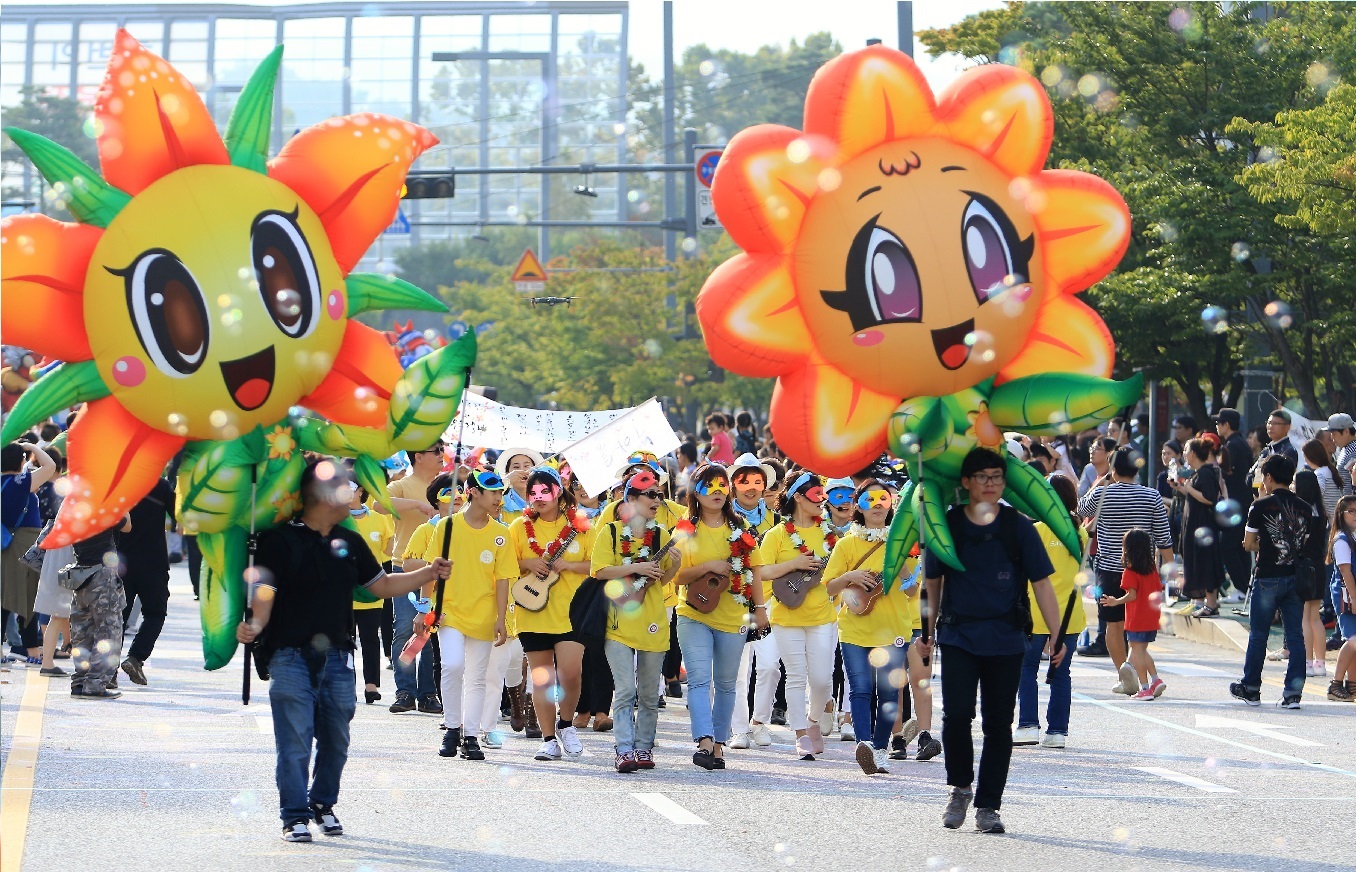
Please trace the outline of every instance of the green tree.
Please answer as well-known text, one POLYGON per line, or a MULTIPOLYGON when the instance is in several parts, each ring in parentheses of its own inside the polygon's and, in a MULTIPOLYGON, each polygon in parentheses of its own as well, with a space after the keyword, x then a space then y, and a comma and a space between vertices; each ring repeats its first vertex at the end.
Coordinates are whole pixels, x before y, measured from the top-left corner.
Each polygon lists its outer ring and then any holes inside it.
MULTIPOLYGON (((59 96, 39 87, 27 86, 21 88, 21 102, 17 105, 4 111, 4 125, 38 134, 68 148, 89 165, 97 169, 99 165, 96 144, 91 132, 89 108, 73 98, 59 96)), ((5 164, 6 176, 16 180, 22 177, 23 168, 30 163, 22 151, 6 136, 0 149, 0 161, 5 164)), ((32 190, 23 190, 22 184, 8 184, 2 194, 6 198, 39 197, 40 174, 33 170, 31 176, 36 187, 32 190)), ((44 202, 40 207, 42 211, 64 218, 70 217, 60 207, 44 202)))

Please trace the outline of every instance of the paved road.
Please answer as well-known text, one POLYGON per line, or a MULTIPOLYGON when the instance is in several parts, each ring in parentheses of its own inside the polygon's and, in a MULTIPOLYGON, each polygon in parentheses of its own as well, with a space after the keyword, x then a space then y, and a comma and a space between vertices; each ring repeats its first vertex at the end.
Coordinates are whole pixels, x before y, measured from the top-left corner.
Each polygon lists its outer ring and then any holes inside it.
POLYGON ((940 828, 945 776, 941 761, 895 763, 892 775, 865 777, 851 760, 852 745, 834 740, 818 763, 795 761, 789 732, 775 728, 772 749, 731 752, 728 771, 708 774, 691 766, 685 709, 672 703, 660 720, 659 769, 650 774, 616 775, 607 736, 585 734, 586 757, 578 762, 534 763, 535 742, 513 738, 485 764, 441 759, 434 752, 440 737, 436 718, 359 704, 340 812, 349 836, 293 846, 279 840, 267 691, 246 709, 239 704, 239 664, 213 674, 202 670, 192 601, 181 569, 175 569, 170 621, 148 669, 150 687, 128 687, 116 703, 72 701, 65 687, 18 666, 3 675, 3 867, 24 869, 217 870, 600 870, 888 870, 1291 869, 1321 872, 1356 869, 1348 828, 1356 807, 1356 705, 1326 702, 1315 678, 1302 711, 1278 710, 1279 672, 1271 669, 1260 710, 1228 700, 1226 687, 1242 659, 1224 650, 1168 639, 1155 646, 1169 691, 1157 702, 1133 702, 1108 692, 1113 680, 1106 659, 1076 662, 1072 737, 1068 750, 1017 749, 1003 812, 1010 834, 996 837, 940 828))

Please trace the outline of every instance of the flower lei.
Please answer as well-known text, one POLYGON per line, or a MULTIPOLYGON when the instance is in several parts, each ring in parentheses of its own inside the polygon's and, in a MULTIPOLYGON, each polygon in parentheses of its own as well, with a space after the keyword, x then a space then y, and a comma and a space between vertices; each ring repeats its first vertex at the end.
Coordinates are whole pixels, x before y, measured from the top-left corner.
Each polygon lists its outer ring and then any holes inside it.
MULTIPOLYGON (((731 572, 731 581, 730 592, 736 603, 747 608, 752 602, 753 580, 753 571, 748 561, 749 556, 757 546, 757 540, 750 531, 734 523, 730 523, 729 545, 731 550, 728 559, 731 572)), ((690 519, 685 519, 676 525, 675 532, 687 536, 695 535, 697 525, 690 519)))
MULTIPOLYGON (((783 525, 788 535, 790 543, 797 548, 801 554, 808 556, 817 556, 804 542, 792 520, 788 519, 783 525)), ((838 540, 838 535, 831 525, 826 521, 822 521, 819 526, 825 537, 826 555, 833 550, 838 540)))
MULTIPOLYGON (((644 534, 639 552, 636 555, 637 560, 632 560, 631 549, 634 538, 634 533, 629 524, 623 524, 619 541, 619 551, 623 565, 629 565, 635 562, 645 562, 652 554, 658 537, 659 525, 655 520, 649 520, 644 527, 644 534)), ((637 578, 631 581, 637 591, 646 584, 648 580, 644 578, 637 578)))
POLYGON ((555 539, 544 548, 539 543, 535 534, 534 522, 535 518, 533 513, 525 513, 524 518, 529 547, 538 556, 549 558, 559 552, 564 540, 572 529, 579 533, 587 531, 587 524, 580 519, 573 509, 566 512, 567 523, 562 527, 555 539))
POLYGON ((869 542, 873 543, 885 541, 889 531, 888 528, 867 528, 854 522, 852 526, 852 532, 869 542))

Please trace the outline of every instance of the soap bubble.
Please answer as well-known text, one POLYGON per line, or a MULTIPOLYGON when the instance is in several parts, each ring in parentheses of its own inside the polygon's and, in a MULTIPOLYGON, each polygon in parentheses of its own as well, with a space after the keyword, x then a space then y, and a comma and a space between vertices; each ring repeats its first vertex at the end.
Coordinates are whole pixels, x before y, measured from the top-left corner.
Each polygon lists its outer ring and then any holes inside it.
POLYGON ((1227 332, 1230 326, 1227 312, 1221 307, 1211 305, 1202 310, 1201 317, 1208 334, 1219 335, 1227 332))
POLYGON ((1230 528, 1238 526, 1243 520, 1243 511, 1239 502, 1232 499, 1226 499, 1215 504, 1216 517, 1221 527, 1230 528))
POLYGON ((1243 241, 1239 241, 1234 243, 1231 248, 1231 256, 1237 262, 1241 263, 1247 260, 1251 257, 1251 252, 1249 244, 1243 241))
POLYGON ((1268 322, 1274 329, 1281 330, 1288 329, 1293 323, 1293 317, 1291 307, 1282 301, 1271 301, 1264 307, 1264 314, 1268 322))
POLYGON ((1197 544, 1202 547, 1209 547, 1213 545, 1215 541, 1213 530, 1204 526, 1195 530, 1194 537, 1197 544))
POLYGON ((335 557, 342 559, 348 556, 349 550, 346 541, 341 538, 336 538, 330 541, 331 550, 335 557))
POLYGON ((289 288, 283 288, 274 293, 275 300, 274 311, 280 316, 287 318, 295 318, 302 312, 302 296, 297 290, 289 288))

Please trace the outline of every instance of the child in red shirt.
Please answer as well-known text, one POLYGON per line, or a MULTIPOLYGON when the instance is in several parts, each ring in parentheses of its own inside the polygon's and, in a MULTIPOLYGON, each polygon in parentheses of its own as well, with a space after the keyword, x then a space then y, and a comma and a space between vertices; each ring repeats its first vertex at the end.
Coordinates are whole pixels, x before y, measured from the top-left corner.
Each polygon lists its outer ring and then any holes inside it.
POLYGON ((1125 634, 1130 648, 1129 662, 1136 671, 1142 689, 1131 698, 1140 700, 1152 700, 1162 695, 1167 686, 1156 673, 1156 665, 1148 650, 1149 644, 1155 641, 1161 618, 1160 610, 1163 586, 1155 564, 1155 554, 1152 540, 1148 532, 1139 528, 1133 528, 1126 533, 1123 542, 1123 571, 1121 585, 1124 595, 1118 598, 1105 595, 1100 598, 1103 606, 1126 605, 1125 634))

